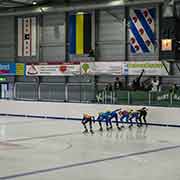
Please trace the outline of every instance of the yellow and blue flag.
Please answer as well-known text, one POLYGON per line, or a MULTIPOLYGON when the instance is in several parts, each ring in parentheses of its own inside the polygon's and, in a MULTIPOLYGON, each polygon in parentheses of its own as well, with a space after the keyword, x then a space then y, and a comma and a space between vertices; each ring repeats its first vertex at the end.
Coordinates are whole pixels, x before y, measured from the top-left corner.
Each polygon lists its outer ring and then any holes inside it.
POLYGON ((82 55, 87 54, 88 54, 91 48, 92 34, 91 29, 92 31, 92 19, 91 21, 92 15, 89 13, 84 13, 78 14, 78 13, 69 16, 69 40, 70 46, 69 50, 70 54, 82 55))

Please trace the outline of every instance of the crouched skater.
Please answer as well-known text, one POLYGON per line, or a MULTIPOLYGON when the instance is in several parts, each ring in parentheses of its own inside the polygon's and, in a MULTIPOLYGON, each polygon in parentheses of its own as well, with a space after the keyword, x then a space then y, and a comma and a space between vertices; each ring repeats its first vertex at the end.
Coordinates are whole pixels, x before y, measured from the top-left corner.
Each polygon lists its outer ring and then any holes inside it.
POLYGON ((118 112, 122 109, 117 109, 113 111, 109 111, 108 117, 108 121, 111 125, 112 128, 112 119, 115 119, 116 126, 118 130, 122 130, 121 129, 119 126, 118 117, 118 112))
POLYGON ((84 128, 85 129, 83 133, 88 133, 88 129, 86 125, 88 122, 89 124, 89 128, 91 133, 94 133, 92 129, 92 122, 96 123, 95 122, 95 120, 94 116, 91 115, 87 113, 86 112, 83 116, 83 118, 81 122, 83 124, 84 128))
POLYGON ((120 130, 120 128, 118 122, 118 113, 116 113, 120 110, 118 108, 117 110, 111 111, 102 112, 98 113, 98 116, 96 120, 99 124, 100 128, 99 130, 102 131, 103 129, 102 124, 103 120, 106 124, 106 129, 108 130, 113 128, 112 123, 112 119, 115 119, 116 125, 119 130, 120 130))
POLYGON ((120 121, 122 125, 121 128, 125 128, 124 127, 123 123, 126 122, 127 123, 129 118, 129 114, 131 114, 126 110, 121 110, 119 111, 120 121))
POLYGON ((109 130, 109 128, 112 129, 112 123, 109 122, 109 112, 99 112, 98 115, 97 119, 95 120, 99 123, 100 129, 98 130, 103 131, 102 122, 105 122, 106 124, 106 129, 109 130), (110 128, 109 126, 110 123, 110 128))
POLYGON ((142 120, 143 120, 145 125, 147 126, 148 125, 147 122, 146 118, 147 116, 148 108, 144 107, 136 111, 140 112, 139 113, 139 118, 140 126, 142 126, 143 125, 142 120))
POLYGON ((139 128, 140 126, 140 125, 138 121, 139 119, 140 114, 139 111, 131 109, 129 112, 129 123, 130 123, 129 127, 130 129, 133 125, 133 120, 135 120, 135 122, 139 128))

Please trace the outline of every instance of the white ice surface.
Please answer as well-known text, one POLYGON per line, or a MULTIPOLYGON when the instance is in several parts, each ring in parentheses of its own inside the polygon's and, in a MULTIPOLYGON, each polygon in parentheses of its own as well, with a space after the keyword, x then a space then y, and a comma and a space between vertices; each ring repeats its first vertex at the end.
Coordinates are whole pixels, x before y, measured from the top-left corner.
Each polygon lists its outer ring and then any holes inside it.
POLYGON ((83 130, 79 121, 41 119, 29 118, 5 117, 0 117, 0 179, 39 180, 126 180, 180 180, 180 132, 180 128, 155 127, 141 128, 133 127, 131 131, 127 127, 121 131, 114 129, 111 131, 98 132, 98 124, 94 125, 95 134, 82 134, 83 130), (177 145, 179 147, 170 149, 165 149, 177 145), (154 149, 156 152, 149 152, 154 149), (142 155, 141 152, 147 152, 142 155), (106 159, 112 157, 112 160, 106 159), (95 160, 103 160, 98 162, 95 160), (38 170, 42 170, 41 174, 38 170), (72 167, 65 165, 72 165, 72 167))

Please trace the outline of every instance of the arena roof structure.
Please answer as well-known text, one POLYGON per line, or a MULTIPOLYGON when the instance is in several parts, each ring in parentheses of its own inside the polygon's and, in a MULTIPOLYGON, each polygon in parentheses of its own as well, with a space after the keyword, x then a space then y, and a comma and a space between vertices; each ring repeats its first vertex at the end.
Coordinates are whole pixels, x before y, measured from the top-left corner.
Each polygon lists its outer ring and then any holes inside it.
POLYGON ((98 1, 90 0, 83 1, 81 0, 0 0, 0 16, 4 16, 13 15, 17 16, 20 15, 24 15, 28 14, 28 15, 32 14, 47 13, 64 12, 81 10, 96 9, 109 8, 121 6, 128 6, 140 4, 155 3, 162 3, 165 1, 163 0, 96 0, 98 1))

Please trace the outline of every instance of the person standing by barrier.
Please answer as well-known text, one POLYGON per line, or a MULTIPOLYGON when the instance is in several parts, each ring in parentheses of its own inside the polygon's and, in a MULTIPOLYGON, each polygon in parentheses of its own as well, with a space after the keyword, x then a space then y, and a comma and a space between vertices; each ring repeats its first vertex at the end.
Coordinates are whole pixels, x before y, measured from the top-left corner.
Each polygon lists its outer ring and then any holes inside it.
POLYGON ((95 53, 93 49, 90 49, 89 52, 89 57, 91 61, 94 61, 95 57, 95 53))
POLYGON ((170 92, 173 96, 174 95, 178 92, 178 88, 176 84, 173 84, 170 90, 170 92))
POLYGON ((151 91, 154 92, 158 92, 159 82, 159 81, 155 76, 152 81, 152 87, 151 91))
POLYGON ((119 78, 120 77, 116 77, 116 79, 113 86, 114 86, 114 91, 115 103, 118 103, 118 96, 119 92, 122 87, 122 83, 119 78))
POLYGON ((120 90, 122 87, 122 83, 119 78, 120 77, 116 77, 116 79, 114 83, 114 89, 116 90, 120 90))
POLYGON ((140 89, 141 85, 140 87, 140 81, 143 76, 144 72, 144 68, 141 72, 141 73, 134 81, 133 79, 132 87, 134 91, 135 89, 135 91, 140 89))

